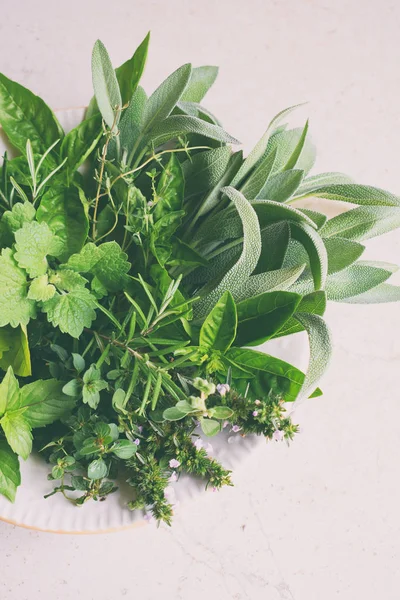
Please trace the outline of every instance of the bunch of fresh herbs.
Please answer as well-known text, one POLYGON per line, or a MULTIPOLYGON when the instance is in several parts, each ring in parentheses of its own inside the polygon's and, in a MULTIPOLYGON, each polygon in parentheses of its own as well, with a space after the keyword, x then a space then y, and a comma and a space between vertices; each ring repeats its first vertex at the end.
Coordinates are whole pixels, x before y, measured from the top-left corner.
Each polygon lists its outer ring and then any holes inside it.
POLYGON ((285 403, 321 393, 316 386, 330 357, 330 337, 323 319, 327 299, 355 303, 394 301, 400 299, 400 289, 385 282, 396 268, 391 264, 359 260, 364 250, 363 241, 400 226, 400 198, 380 189, 359 185, 340 173, 309 174, 315 159, 315 149, 308 136, 308 123, 301 129, 289 129, 283 120, 296 106, 278 113, 247 158, 232 149, 237 142, 200 102, 217 76, 217 68, 181 66, 148 97, 139 83, 145 65, 149 39, 148 35, 130 59, 114 71, 103 43, 95 42, 92 60, 94 95, 82 124, 66 134, 45 102, 17 83, 0 74, 0 123, 16 153, 4 156, 0 181, 0 366, 4 374, 0 387, 0 492, 13 502, 20 481, 19 458, 27 459, 34 443, 50 463, 53 488, 78 505, 90 499, 98 500, 117 490, 117 481, 123 477, 132 487, 132 507, 151 511, 156 519, 170 522, 173 510, 164 493, 169 480, 193 472, 215 488, 231 483, 230 473, 207 453, 198 435, 215 436, 225 427, 274 439, 292 439, 297 429, 285 410, 285 403), (308 373, 253 348, 265 341, 306 330, 311 341, 308 373), (299 207, 298 201, 311 196, 352 204, 352 208, 329 220, 324 214, 299 207))

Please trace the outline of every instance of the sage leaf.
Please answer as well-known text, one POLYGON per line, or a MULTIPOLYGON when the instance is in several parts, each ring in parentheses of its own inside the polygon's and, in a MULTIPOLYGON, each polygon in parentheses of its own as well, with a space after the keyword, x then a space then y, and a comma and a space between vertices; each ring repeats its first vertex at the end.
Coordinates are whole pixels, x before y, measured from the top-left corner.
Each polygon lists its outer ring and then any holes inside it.
POLYGON ((183 135, 193 134, 197 134, 219 142, 234 144, 239 144, 237 140, 226 132, 219 126, 206 122, 196 117, 185 115, 172 115, 155 125, 151 130, 147 138, 147 143, 151 143, 156 147, 160 146, 171 140, 183 135))
POLYGON ((232 153, 231 149, 227 146, 223 146, 207 151, 199 152, 182 164, 182 168, 185 180, 185 198, 202 193, 216 186, 221 178, 224 174, 228 166, 232 153))
POLYGON ((262 159, 254 170, 245 181, 240 188, 241 193, 249 200, 252 200, 258 197, 264 197, 268 198, 269 197, 260 195, 262 190, 266 186, 273 168, 277 151, 275 151, 268 154, 262 159))
POLYGON ((356 241, 363 241, 381 235, 394 229, 400 226, 400 208, 389 206, 361 206, 329 219, 322 228, 320 232, 323 238, 328 238, 336 236, 356 241))
POLYGON ((357 242, 351 241, 344 238, 336 237, 328 238, 323 241, 327 252, 328 260, 328 273, 331 274, 343 270, 358 260, 366 248, 357 242))
POLYGON ((386 281, 398 267, 385 263, 370 263, 366 261, 360 261, 345 269, 329 276, 326 285, 327 296, 329 300, 339 301, 343 301, 347 298, 351 298, 368 291, 386 281))
POLYGON ((328 258, 326 249, 323 241, 319 234, 311 227, 304 223, 291 223, 291 231, 293 238, 300 242, 307 252, 309 259, 315 287, 316 291, 324 287, 326 281, 328 270, 328 258))
POLYGON ((304 175, 304 171, 297 169, 293 169, 291 170, 287 170, 270 177, 266 183, 257 195, 257 199, 262 199, 273 200, 277 202, 284 202, 291 198, 300 185, 304 175))
POLYGON ((305 178, 296 193, 296 198, 307 197, 308 195, 313 196, 313 192, 318 189, 325 186, 329 186, 339 184, 349 184, 354 183, 352 179, 346 175, 338 172, 327 172, 305 178))
POLYGON ((379 303, 396 302, 400 301, 400 287, 384 283, 383 283, 367 291, 352 297, 347 297, 343 300, 338 300, 340 301, 353 304, 368 304, 379 303))
POLYGON ((204 97, 217 78, 219 68, 215 66, 200 66, 192 69, 189 81, 186 88, 181 96, 181 100, 187 102, 193 102, 197 103, 201 102, 204 97))
POLYGON ((296 282, 304 271, 305 265, 301 265, 290 268, 284 268, 255 275, 251 275, 243 284, 236 294, 236 300, 239 302, 260 294, 277 290, 287 290, 296 282))
POLYGON ((99 109, 104 120, 108 127, 112 130, 116 130, 119 121, 122 104, 122 100, 117 78, 106 49, 101 41, 97 40, 94 46, 92 54, 92 76, 94 92, 99 109))
POLYGON ((313 188, 307 193, 298 189, 299 197, 303 198, 311 196, 319 198, 324 198, 332 200, 367 206, 387 206, 400 207, 400 197, 394 195, 384 190, 370 186, 360 185, 352 183, 337 183, 339 184, 325 185, 313 188))

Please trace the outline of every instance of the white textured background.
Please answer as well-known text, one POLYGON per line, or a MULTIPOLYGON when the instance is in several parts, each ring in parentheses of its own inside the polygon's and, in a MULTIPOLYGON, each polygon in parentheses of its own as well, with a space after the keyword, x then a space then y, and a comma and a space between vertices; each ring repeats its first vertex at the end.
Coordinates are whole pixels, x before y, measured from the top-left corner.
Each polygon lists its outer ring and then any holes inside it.
MULTIPOLYGON (((296 414, 303 431, 291 448, 278 444, 264 446, 235 478, 236 487, 217 494, 206 493, 195 502, 180 507, 172 529, 147 527, 109 536, 67 537, 35 533, 0 524, 0 600, 115 600, 122 598, 149 600, 161 597, 165 600, 334 600, 396 600, 400 597, 399 434, 400 398, 398 382, 400 359, 400 305, 381 307, 332 306, 328 314, 336 344, 331 370, 323 382, 325 396, 305 403, 296 414)), ((90 51, 97 36, 106 44, 116 66, 130 56, 149 28, 153 36, 144 84, 149 91, 182 62, 221 65, 219 81, 206 100, 209 108, 223 119, 226 129, 249 147, 259 137, 271 117, 282 108, 308 99, 310 103, 301 113, 310 115, 310 126, 319 148, 318 170, 342 170, 359 180, 400 193, 399 168, 400 102, 399 44, 400 4, 392 0, 157 0, 71 0, 67 2, 20 0, 2 4, 0 15, 0 70, 40 94, 54 108, 84 105, 91 96, 90 51)), ((370 243, 370 257, 400 263, 400 233, 396 232, 370 243)))

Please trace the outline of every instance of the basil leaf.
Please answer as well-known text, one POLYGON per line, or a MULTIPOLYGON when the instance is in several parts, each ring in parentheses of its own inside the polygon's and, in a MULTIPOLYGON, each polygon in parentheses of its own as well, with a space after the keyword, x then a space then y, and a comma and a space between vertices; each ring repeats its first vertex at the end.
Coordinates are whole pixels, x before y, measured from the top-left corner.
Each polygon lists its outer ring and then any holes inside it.
POLYGON ((25 418, 23 414, 18 411, 7 411, 5 415, 1 418, 0 423, 9 445, 14 452, 25 460, 28 458, 32 450, 32 437, 31 428, 28 422, 25 418))
POLYGON ((19 462, 17 455, 12 450, 5 440, 0 440, 0 493, 12 502, 14 502, 17 488, 21 482, 19 462))
POLYGON ((230 292, 226 291, 211 311, 204 322, 200 331, 200 339, 199 344, 202 349, 211 350, 217 350, 224 353, 232 344, 236 337, 237 319, 237 314, 234 300, 230 292))
POLYGON ((119 85, 122 101, 122 105, 124 105, 130 101, 135 91, 142 76, 146 63, 150 38, 150 32, 149 32, 136 50, 132 57, 115 70, 116 75, 119 85))
MULTIPOLYGON (((325 291, 316 291, 304 296, 297 308, 297 312, 302 313, 315 314, 321 316, 325 314, 327 300, 325 291)), ((297 319, 293 317, 286 321, 279 331, 278 331, 271 337, 275 338, 293 334, 304 330, 304 328, 297 319)))
POLYGON ((24 409, 23 416, 32 428, 42 427, 52 423, 68 414, 75 404, 75 399, 65 395, 62 391, 63 383, 53 378, 48 380, 38 380, 22 387, 20 391, 20 408, 24 409))
POLYGON ((19 376, 26 377, 31 375, 31 362, 26 327, 22 326, 14 328, 8 326, 0 328, 0 367, 6 371, 11 366, 14 373, 19 376))
POLYGON ((62 142, 60 152, 62 161, 67 157, 66 168, 72 175, 78 168, 90 155, 96 147, 102 135, 102 127, 100 114, 97 114, 92 117, 83 121, 76 127, 66 134, 62 142))
POLYGON ((14 375, 13 370, 10 366, 7 371, 0 384, 0 417, 2 417, 5 413, 9 411, 16 410, 20 407, 20 402, 19 385, 17 380, 14 375))

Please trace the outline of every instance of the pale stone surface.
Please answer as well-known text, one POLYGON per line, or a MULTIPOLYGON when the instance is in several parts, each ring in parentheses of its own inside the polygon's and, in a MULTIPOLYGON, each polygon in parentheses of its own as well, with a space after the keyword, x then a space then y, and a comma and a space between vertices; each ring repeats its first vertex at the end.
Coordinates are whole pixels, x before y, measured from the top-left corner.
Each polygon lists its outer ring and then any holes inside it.
MULTIPOLYGON (((217 494, 208 493, 180 507, 172 529, 147 527, 109 536, 67 537, 31 532, 1 524, 0 596, 2 600, 55 600, 138 598, 246 600, 372 599, 398 600, 400 585, 400 535, 398 458, 400 450, 398 377, 400 356, 400 307, 394 304, 383 307, 331 306, 328 315, 336 343, 331 369, 323 383, 325 396, 302 404, 296 415, 303 431, 290 449, 279 443, 262 447, 235 477, 236 487, 217 494)), ((0 26, 0 70, 32 88, 55 107, 83 105, 90 97, 90 50, 97 36, 105 42, 116 64, 125 60, 150 27, 154 35, 145 85, 150 90, 177 65, 188 60, 196 64, 220 64, 220 80, 206 102, 210 109, 223 117, 226 128, 250 147, 270 118, 283 107, 305 100, 312 102, 301 113, 309 115, 319 151, 318 170, 344 170, 359 180, 400 192, 398 177, 398 141, 400 131, 398 49, 400 6, 392 0, 291 0, 284 2, 269 0, 135 1, 71 0, 67 3, 22 0, 2 6, 0 26)), ((369 243, 369 257, 400 262, 400 234, 396 232, 369 243)))

